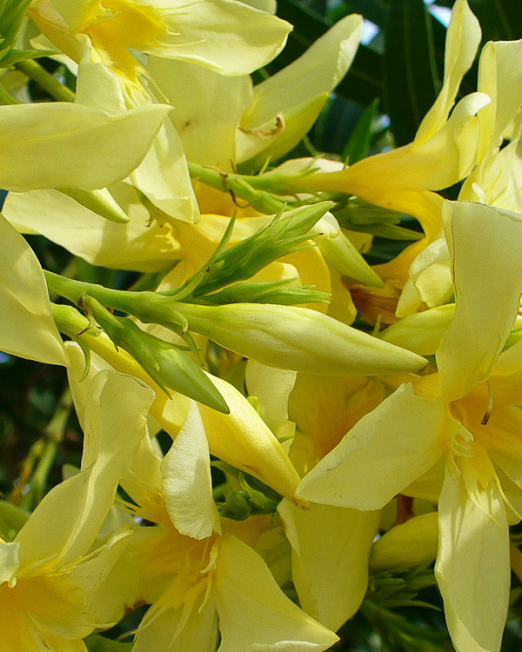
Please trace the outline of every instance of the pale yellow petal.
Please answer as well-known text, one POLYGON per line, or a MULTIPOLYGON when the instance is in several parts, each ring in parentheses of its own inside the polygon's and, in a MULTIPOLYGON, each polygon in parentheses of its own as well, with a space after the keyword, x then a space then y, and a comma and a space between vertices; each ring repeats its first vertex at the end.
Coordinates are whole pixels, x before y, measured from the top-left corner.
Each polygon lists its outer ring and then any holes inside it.
POLYGON ((464 183, 458 198, 463 201, 477 201, 510 211, 522 213, 522 141, 520 137, 505 146, 498 152, 486 157, 483 161, 471 174, 464 183))
POLYGON ((465 202, 447 202, 444 208, 447 212, 446 235, 451 254, 455 288, 456 306, 454 319, 443 337, 437 356, 442 391, 447 400, 452 401, 467 395, 477 384, 486 379, 512 328, 518 311, 522 289, 522 259, 519 254, 522 244, 522 219, 519 215, 484 205, 465 202))
POLYGON ((424 142, 442 128, 452 107, 462 79, 464 75, 473 63, 481 38, 481 30, 479 22, 470 9, 467 0, 457 0, 453 6, 452 15, 446 38, 445 55, 445 69, 443 86, 436 101, 424 118, 417 132, 415 142, 424 142))
POLYGON ((145 617, 137 632, 132 652, 215 652, 218 639, 218 623, 216 609, 212 594, 203 604, 200 598, 196 604, 190 606, 190 610, 187 614, 187 605, 176 608, 161 605, 161 609, 153 605, 145 617))
POLYGON ((151 215, 140 200, 136 189, 128 184, 120 183, 111 187, 111 193, 131 220, 126 224, 114 224, 94 213, 71 198, 55 190, 37 190, 24 193, 9 192, 3 208, 4 216, 22 233, 38 233, 94 265, 124 270, 128 269, 145 272, 156 271, 171 265, 178 255, 179 245, 172 234, 170 227, 151 220, 151 215))
POLYGON ((118 483, 128 467, 139 446, 141 440, 146 434, 146 416, 154 395, 151 389, 142 385, 132 377, 103 371, 98 374, 90 387, 85 416, 85 443, 81 472, 53 488, 42 501, 15 539, 21 543, 21 565, 29 565, 56 555, 64 565, 74 560, 88 550, 113 503, 118 483), (61 519, 55 519, 58 512, 61 519))
POLYGON ((215 583, 215 597, 222 639, 219 652, 274 652, 284 646, 285 652, 323 651, 332 646, 338 639, 335 634, 314 620, 290 601, 277 585, 264 561, 252 548, 233 536, 227 536, 223 541, 216 568, 215 583))
POLYGON ((371 551, 370 562, 370 568, 374 571, 401 569, 406 569, 430 563, 436 558, 438 546, 438 516, 436 512, 431 512, 411 518, 405 522, 394 526, 375 542, 371 551))
POLYGON ((0 539, 0 585, 13 579, 19 566, 19 562, 18 553, 20 545, 18 542, 6 542, 0 539))
POLYGON ((204 426, 197 405, 194 401, 190 401, 190 405, 185 422, 164 459, 161 466, 163 479, 162 490, 167 510, 175 527, 181 534, 198 539, 210 537, 214 530, 220 531, 219 516, 213 498, 209 448, 204 426))
MULTIPOLYGON (((98 624, 109 625, 115 623, 123 616, 126 605, 130 604, 131 589, 129 587, 129 580, 135 575, 121 564, 116 567, 131 540, 131 528, 127 527, 109 538, 106 544, 97 550, 95 555, 76 565, 69 571, 68 576, 75 586, 81 587, 88 597, 87 603, 92 616, 98 624)), ((128 567, 130 559, 125 558, 128 567)), ((81 620, 81 613, 76 617, 81 620)))
POLYGON ((67 365, 63 343, 52 316, 47 286, 42 269, 35 255, 24 239, 0 213, 0 237, 3 243, 3 258, 0 274, 0 318, 2 325, 0 340, 0 350, 18 356, 52 364, 67 365))
POLYGON ((196 223, 199 219, 199 211, 190 179, 183 147, 174 127, 170 121, 166 121, 160 128, 156 136, 152 141, 152 145, 140 164, 131 175, 131 179, 138 189, 145 194, 154 205, 169 216, 188 223, 196 223))
POLYGON ((0 184, 4 189, 19 191, 60 187, 87 190, 102 188, 127 176, 141 162, 170 108, 163 105, 152 105, 112 115, 100 110, 76 104, 55 102, 35 104, 0 106, 0 140, 2 144, 1 159, 0 184))
MULTIPOLYGON (((288 34, 292 28, 290 24, 274 16, 252 8, 242 3, 229 0, 194 0, 191 4, 188 12, 184 0, 155 0, 154 5, 166 27, 165 31, 157 36, 156 43, 144 43, 140 49, 145 52, 159 56, 193 62, 226 75, 239 75, 251 73, 271 61, 283 48, 288 34)), ((150 4, 140 0, 138 4, 150 4)))
POLYGON ((502 500, 494 483, 482 490, 484 502, 490 507, 487 513, 477 507, 467 494, 462 477, 456 481, 447 474, 439 504, 440 547, 435 572, 444 601, 446 618, 453 643, 459 652, 498 652, 506 620, 509 596, 510 579, 509 532, 502 500))
POLYGON ((381 333, 382 339, 389 342, 408 349, 422 356, 434 355, 439 347, 441 339, 452 321, 455 310, 455 304, 449 304, 409 315, 393 324, 381 333))
POLYGON ((328 93, 321 93, 282 113, 272 119, 253 128, 240 128, 236 133, 236 162, 245 165, 249 169, 261 168, 269 160, 276 160, 295 147, 312 127, 328 98, 328 93))
POLYGON ((309 510, 298 509, 286 500, 279 505, 278 510, 284 522, 286 534, 292 546, 292 573, 301 606, 306 612, 328 628, 337 631, 358 609, 366 593, 368 580, 368 559, 373 540, 377 532, 381 516, 380 511, 366 512, 323 505, 311 505, 309 510))
POLYGON ((414 480, 430 469, 442 455, 444 448, 444 437, 446 430, 446 414, 444 405, 440 402, 416 396, 411 384, 402 386, 370 413, 360 419, 340 443, 310 472, 302 480, 297 492, 299 498, 324 504, 367 510, 380 509, 414 480))
POLYGON ((278 440, 246 398, 230 384, 216 377, 210 377, 230 408, 230 414, 226 415, 200 404, 199 408, 209 442, 210 452, 223 460, 263 481, 284 496, 295 501, 295 490, 299 482, 298 474, 278 440))
POLYGON ((253 104, 242 118, 241 129, 254 129, 268 122, 276 116, 323 93, 330 93, 344 77, 350 66, 358 49, 362 27, 362 17, 354 14, 340 20, 310 47, 304 54, 291 64, 259 84, 255 87, 253 104))
POLYGON ((351 65, 359 44, 363 19, 358 15, 350 15, 339 21, 310 47, 304 54, 291 64, 255 87, 253 102, 243 116, 238 134, 238 162, 250 161, 250 165, 262 164, 262 157, 276 159, 294 146, 309 130, 328 96, 342 79, 351 65), (281 121, 278 129, 276 119, 277 115, 281 121))
POLYGON ((487 152, 499 147, 502 142, 502 135, 508 125, 522 105, 522 40, 517 41, 489 42, 483 48, 480 59, 479 67, 478 90, 489 95, 492 100, 491 104, 478 114, 481 128, 478 153, 478 162, 486 156, 487 152))
POLYGON ((231 165, 236 159, 235 132, 242 115, 252 101, 253 87, 249 76, 225 77, 214 71, 192 63, 150 56, 147 63, 147 71, 174 109, 169 116, 178 132, 187 157, 190 161, 204 165, 218 166, 222 171, 232 171, 231 165), (191 80, 187 88, 187 79, 191 80))
POLYGON ((272 367, 268 367, 250 359, 247 363, 245 377, 248 394, 257 398, 259 402, 259 411, 263 419, 272 431, 277 435, 280 428, 288 422, 288 401, 295 384, 297 373, 289 370, 278 370, 272 367))

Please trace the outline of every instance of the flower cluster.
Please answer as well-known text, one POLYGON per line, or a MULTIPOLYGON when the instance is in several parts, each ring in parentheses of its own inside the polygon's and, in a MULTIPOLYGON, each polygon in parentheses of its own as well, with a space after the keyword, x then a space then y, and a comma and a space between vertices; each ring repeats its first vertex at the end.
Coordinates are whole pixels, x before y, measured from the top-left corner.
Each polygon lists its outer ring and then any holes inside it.
MULTIPOLYGON (((522 559, 516 527, 522 519, 522 126, 522 40, 481 43, 481 27, 466 0, 455 1, 446 37, 444 78, 411 143, 349 158, 300 155, 299 146, 352 64, 361 40, 362 16, 344 16, 292 63, 269 76, 266 68, 283 49, 293 26, 276 16, 272 0, 3 0, 0 4, 0 185, 7 193, 0 218, 4 260, 0 270, 0 351, 67 369, 65 400, 24 462, 18 488, 0 504, 0 652, 124 652, 319 652, 337 646, 339 630, 358 613, 378 629, 388 650, 444 650, 450 641, 457 652, 499 652, 510 605, 522 580, 522 559), (83 436, 80 466, 63 465, 63 480, 43 491, 73 403, 83 436), (436 605, 439 599, 449 633, 422 628, 392 610, 396 607, 436 605), (29 246, 38 235, 68 251, 65 266, 50 265, 29 246), (393 242, 393 253, 385 263, 370 265, 380 238, 393 242), (477 90, 467 94, 459 87, 478 56, 477 90), (34 85, 47 93, 45 101, 32 101, 34 85)), ((369 141, 374 106, 355 127, 369 141)))

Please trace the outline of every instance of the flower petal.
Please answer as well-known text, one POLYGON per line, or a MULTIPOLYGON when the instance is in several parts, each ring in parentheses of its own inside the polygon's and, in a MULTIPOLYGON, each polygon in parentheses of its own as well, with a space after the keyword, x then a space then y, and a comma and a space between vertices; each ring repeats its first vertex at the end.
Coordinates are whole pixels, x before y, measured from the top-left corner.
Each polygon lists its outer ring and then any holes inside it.
POLYGON ((56 103, 23 104, 0 107, 0 128, 1 156, 0 187, 9 190, 22 191, 50 188, 78 188, 86 191, 104 187, 125 177, 141 162, 170 108, 164 105, 151 105, 112 115, 100 110, 77 104, 54 102, 56 103))
POLYGON ((210 537, 215 529, 220 532, 219 517, 212 493, 212 483, 210 469, 210 456, 206 432, 197 405, 193 400, 190 404, 185 422, 162 462, 162 490, 167 510, 175 527, 181 534, 198 539, 210 537))
POLYGON ((441 456, 444 449, 444 438, 446 418, 445 406, 441 402, 416 396, 411 383, 402 386, 374 410, 360 419, 339 444, 309 473, 303 478, 296 493, 299 498, 325 504, 367 510, 380 509, 414 480, 430 469, 441 456))
POLYGON ((0 351, 50 364, 67 365, 63 343, 52 316, 47 286, 41 267, 35 255, 22 236, 7 221, 0 213, 0 237, 3 243, 3 259, 0 272, 0 318, 2 325, 0 340, 0 351))
POLYGON ((137 632, 133 652, 215 652, 218 638, 218 626, 216 608, 212 595, 201 605, 201 599, 187 608, 185 605, 177 608, 170 608, 165 604, 153 605, 144 618, 137 632))
POLYGON ((19 558, 18 553, 20 545, 18 542, 6 542, 0 539, 0 585, 13 579, 19 566, 19 558))
POLYGON ((495 42, 487 42, 481 53, 479 68, 478 90, 487 94, 492 98, 492 103, 479 113, 479 120, 481 128, 477 157, 479 162, 484 158, 489 150, 493 150, 499 147, 502 141, 502 135, 509 123, 518 111, 522 103, 522 40, 517 41, 495 42))
POLYGON ((216 377, 210 376, 212 381, 225 400, 230 409, 230 414, 226 415, 200 404, 199 408, 208 438, 211 453, 242 470, 253 475, 273 488, 282 495, 295 500, 294 492, 299 482, 298 474, 278 440, 244 396, 230 384, 216 377))
POLYGON ((441 380, 441 390, 446 400, 453 401, 465 396, 479 383, 487 378, 495 361, 502 349, 515 321, 522 292, 522 259, 519 254, 522 247, 522 219, 520 215, 481 204, 465 202, 445 202, 446 222, 445 228, 452 261, 456 300, 455 316, 443 338, 436 356, 441 380))
POLYGON ((132 172, 131 178, 136 187, 143 192, 154 205, 169 216, 192 224, 199 220, 199 210, 194 194, 188 171, 184 150, 178 135, 171 122, 166 122, 160 128, 149 150, 138 167, 132 172))
POLYGON ((167 28, 163 34, 158 35, 156 43, 144 44, 141 50, 149 54, 196 63, 226 75, 237 75, 248 74, 267 64, 282 50, 292 26, 279 18, 250 7, 245 4, 228 0, 196 0, 191 2, 189 12, 184 2, 169 0, 155 0, 153 4, 160 14, 167 28))
POLYGON ((339 21, 310 47, 303 55, 279 72, 254 87, 254 99, 250 107, 243 115, 238 133, 238 162, 249 161, 255 157, 255 163, 261 162, 271 154, 273 160, 279 157, 296 144, 306 133, 312 125, 328 96, 342 79, 350 67, 359 46, 362 27, 362 17, 354 14, 339 21), (281 122, 282 130, 277 127, 277 116, 281 122), (305 77, 308 83, 302 84, 305 77))
POLYGON ((363 512, 324 505, 311 505, 310 510, 301 510, 285 500, 279 505, 278 510, 284 522, 286 534, 292 546, 292 575, 301 606, 306 612, 331 630, 336 631, 357 611, 366 593, 368 581, 368 560, 371 546, 378 529, 381 516, 380 511, 363 512))
POLYGON ((118 483, 135 455, 141 440, 146 434, 146 417, 154 396, 153 391, 129 376, 101 371, 90 386, 85 418, 85 433, 86 441, 82 462, 82 471, 53 488, 45 497, 16 537, 20 544, 20 554, 21 566, 42 561, 52 556, 57 556, 63 564, 70 563, 87 552, 113 503, 118 483), (56 514, 60 514, 60 520, 56 519, 56 514))
POLYGON ((268 568, 259 555, 249 546, 233 536, 227 536, 223 541, 216 567, 215 584, 215 596, 222 638, 219 652, 266 652, 280 650, 283 641, 285 652, 310 651, 314 650, 318 652, 329 648, 338 640, 337 636, 314 620, 287 598, 277 585, 268 568))
POLYGON ((36 233, 40 234, 94 265, 111 268, 149 272, 168 267, 177 256, 179 246, 171 234, 168 226, 151 223, 150 213, 139 200, 137 190, 128 184, 120 183, 111 188, 111 193, 130 219, 128 224, 114 224, 94 213, 71 198, 55 190, 37 190, 24 193, 9 192, 3 207, 4 216, 22 233, 36 233))
POLYGON ((179 135, 188 159, 199 164, 215 166, 224 171, 231 170, 231 164, 236 158, 235 136, 237 127, 242 115, 252 101, 252 83, 249 76, 225 77, 214 71, 189 62, 176 61, 150 56, 147 63, 147 71, 174 108, 170 117, 179 135), (187 89, 187 79, 191 80, 187 89))
POLYGON ((354 14, 340 20, 320 38, 298 59, 256 86, 254 90, 254 102, 241 121, 241 129, 254 129, 281 114, 323 93, 330 93, 344 77, 350 66, 358 49, 362 28, 362 17, 354 14), (306 77, 306 85, 302 82, 306 77))
POLYGON ((445 55, 445 69, 443 86, 436 101, 424 118, 417 132, 415 142, 424 142, 442 128, 452 107, 462 79, 464 75, 473 63, 481 38, 481 31, 479 22, 470 9, 467 0, 457 0, 453 7, 451 19, 446 38, 445 55))
POLYGON ((496 486, 492 483, 482 491, 484 500, 489 506, 489 514, 479 509, 467 494, 463 479, 456 480, 447 474, 439 503, 439 516, 440 538, 439 551, 435 572, 444 601, 446 618, 453 643, 457 650, 476 652, 498 652, 506 620, 509 596, 510 576, 509 535, 505 509, 496 486))

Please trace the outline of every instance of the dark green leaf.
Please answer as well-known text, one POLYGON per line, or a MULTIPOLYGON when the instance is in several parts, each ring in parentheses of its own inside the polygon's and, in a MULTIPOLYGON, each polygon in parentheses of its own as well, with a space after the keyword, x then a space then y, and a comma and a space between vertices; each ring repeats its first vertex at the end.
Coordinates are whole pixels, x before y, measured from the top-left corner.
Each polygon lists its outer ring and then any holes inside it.
MULTIPOLYGON (((273 63, 268 66, 268 71, 273 74, 301 56, 311 44, 326 32, 332 24, 319 14, 305 7, 296 0, 279 0, 277 15, 294 25, 294 30, 289 36, 287 45, 281 54, 273 63)), ((366 105, 381 95, 382 84, 381 77, 381 56, 361 45, 348 74, 341 82, 337 88, 337 92, 361 104, 366 105)))
POLYGON ((357 123, 348 140, 342 153, 342 159, 346 162, 353 164, 367 156, 370 146, 372 135, 372 126, 376 116, 379 100, 375 99, 365 110, 363 114, 357 123))
POLYGON ((480 21, 483 32, 483 41, 494 40, 513 40, 522 38, 522 6, 520 0, 470 0, 469 3, 472 10, 480 21))
POLYGON ((432 17, 422 0, 391 0, 386 33, 384 68, 384 108, 390 117, 392 130, 395 137, 396 144, 400 146, 412 141, 424 116, 436 99, 439 85, 432 31, 432 17))

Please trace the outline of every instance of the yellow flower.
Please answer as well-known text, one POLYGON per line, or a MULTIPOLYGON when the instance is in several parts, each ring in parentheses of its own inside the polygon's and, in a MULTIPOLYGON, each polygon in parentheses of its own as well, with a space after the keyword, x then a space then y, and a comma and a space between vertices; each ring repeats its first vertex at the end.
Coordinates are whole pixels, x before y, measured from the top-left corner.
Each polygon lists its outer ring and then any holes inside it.
POLYGON ((144 602, 152 604, 136 633, 134 650, 150 652, 197 652, 214 649, 219 627, 222 650, 239 650, 246 652, 261 646, 277 648, 283 642, 289 652, 311 649, 326 650, 337 640, 335 634, 313 620, 288 599, 279 588, 265 563, 253 548, 262 532, 272 527, 270 516, 252 517, 241 523, 219 518, 213 499, 209 465, 209 450, 204 427, 196 405, 192 402, 185 424, 165 457, 155 449, 149 439, 143 440, 140 451, 122 484, 126 492, 137 504, 131 508, 137 515, 159 525, 155 527, 135 527, 131 544, 115 573, 118 578, 129 572, 128 562, 132 559, 133 590, 128 597, 128 606, 144 602))
MULTIPOLYGON (((257 478, 291 500, 295 502, 295 491, 300 479, 293 465, 278 440, 246 398, 230 384, 224 380, 208 375, 228 405, 231 413, 224 415, 199 403, 198 409, 212 454, 257 478)), ((184 396, 174 393, 170 399, 129 355, 122 351, 116 351, 111 341, 103 335, 96 337, 86 333, 78 338, 92 348, 91 376, 107 365, 94 352, 104 357, 112 367, 121 372, 133 375, 152 387, 156 393, 156 399, 150 409, 151 414, 173 439, 177 438, 185 423, 192 402, 184 396)), ((84 368, 83 354, 77 345, 67 345, 71 363, 69 368, 70 382, 76 393, 85 392, 86 382, 80 383, 84 368)))
POLYGON ((33 0, 27 14, 47 37, 79 64, 84 46, 77 35, 86 35, 93 44, 93 56, 116 74, 126 88, 140 87, 139 77, 143 69, 129 49, 162 57, 191 61, 225 74, 234 75, 249 73, 263 66, 276 56, 284 45, 291 26, 284 21, 242 3, 228 0, 198 0, 188 3, 184 0, 156 0, 152 2, 145 0, 33 0))
POLYGON ((124 475, 146 432, 146 424, 141 416, 152 400, 151 391, 130 378, 102 372, 91 387, 85 421, 86 448, 83 455, 81 471, 55 487, 46 496, 11 543, 0 541, 1 572, 0 577, 0 621, 3 631, 0 649, 4 652, 16 652, 28 650, 85 651, 86 647, 81 640, 96 628, 111 626, 111 622, 106 620, 104 601, 97 593, 100 585, 111 571, 129 541, 129 530, 116 533, 102 546, 92 551, 91 547, 105 518, 113 504, 119 479, 124 475), (128 405, 127 396, 133 394, 133 405, 128 405))
POLYGON ((510 575, 508 524, 520 521, 522 444, 520 439, 522 394, 520 390, 521 348, 518 344, 501 353, 518 312, 522 288, 522 265, 519 252, 522 241, 522 221, 519 215, 479 204, 448 202, 446 236, 450 249, 456 298, 456 312, 436 354, 438 372, 401 386, 375 410, 360 420, 339 445, 304 478, 297 496, 322 503, 362 509, 378 509, 400 492, 438 502, 440 534, 436 575, 444 599, 447 622, 455 647, 460 652, 471 649, 492 652, 499 649, 508 606, 510 575))
POLYGON ((409 266, 416 255, 440 234, 442 198, 431 191, 449 187, 469 174, 476 160, 479 125, 476 114, 490 102, 489 96, 481 92, 467 96, 455 106, 449 118, 461 80, 472 64, 481 38, 480 26, 465 0, 458 0, 454 6, 446 41, 444 83, 437 99, 424 118, 412 143, 396 149, 364 159, 338 172, 318 173, 304 178, 300 184, 308 189, 348 192, 379 206, 414 216, 421 222, 427 238, 413 244, 394 260, 387 264, 378 266, 376 270, 384 279, 393 278, 406 281, 409 266))
MULTIPOLYGON (((291 550, 291 573, 301 606, 308 614, 333 631, 337 631, 358 609, 366 592, 368 579, 368 558, 381 516, 380 511, 366 512, 327 505, 313 504, 306 510, 301 509, 284 499, 278 509, 291 550)), ((283 445, 290 448, 289 455, 300 472, 305 472, 335 446, 353 422, 380 402, 383 397, 380 387, 372 380, 334 377, 330 378, 279 370, 248 361, 246 376, 248 392, 256 397, 262 417, 285 439, 283 445), (297 429, 288 419, 288 412, 296 421, 297 429)))

